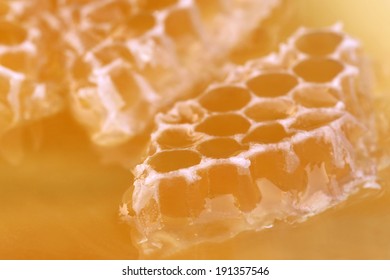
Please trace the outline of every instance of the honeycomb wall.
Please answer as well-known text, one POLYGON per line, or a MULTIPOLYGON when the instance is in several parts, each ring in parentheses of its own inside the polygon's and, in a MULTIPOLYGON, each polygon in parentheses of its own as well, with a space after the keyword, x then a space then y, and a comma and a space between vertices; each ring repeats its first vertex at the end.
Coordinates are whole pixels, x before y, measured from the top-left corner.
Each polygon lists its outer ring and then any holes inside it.
POLYGON ((61 73, 58 68, 61 63, 61 57, 53 50, 56 43, 52 37, 49 45, 49 33, 52 31, 50 26, 43 17, 35 17, 30 15, 30 6, 26 5, 19 1, 6 1, 1 4, 3 7, 0 16, 0 112, 1 116, 0 135, 11 129, 24 123, 30 122, 55 113, 62 107, 62 97, 60 93, 61 83, 61 73), (59 58, 55 61, 51 61, 51 57, 59 58))
POLYGON ((115 156, 124 153, 120 145, 140 136, 153 122, 154 115, 170 104, 191 94, 193 89, 214 77, 221 75, 222 68, 218 67, 227 57, 230 51, 234 48, 254 29, 270 16, 281 0, 256 1, 216 0, 211 1, 195 0, 165 0, 161 1, 105 0, 100 1, 78 0, 7 0, 0 3, 0 133, 4 156, 12 160, 15 154, 5 142, 16 143, 15 135, 32 123, 53 115, 69 107, 75 118, 88 132, 92 140, 101 150, 113 148, 107 152, 117 162, 128 156, 115 156))
POLYGON ((177 103, 167 114, 158 114, 157 121, 158 125, 153 134, 147 158, 135 168, 135 184, 124 197, 121 214, 134 227, 134 240, 143 256, 167 255, 197 243, 209 241, 220 241, 247 230, 259 230, 273 225, 275 221, 296 222, 302 221, 339 203, 362 188, 375 188, 375 163, 371 156, 375 147, 375 134, 370 107, 370 91, 363 82, 365 70, 359 43, 343 32, 339 25, 319 30, 299 29, 279 51, 262 59, 249 61, 243 66, 234 68, 223 82, 213 84, 197 98, 177 103))
POLYGON ((114 146, 125 142, 143 131, 151 122, 156 112, 175 101, 191 94, 192 88, 201 82, 216 76, 220 71, 215 68, 242 39, 264 19, 270 16, 271 12, 280 2, 279 0, 257 1, 252 0, 238 1, 214 0, 215 1, 191 0, 137 1, 113 0, 108 1, 88 1, 81 5, 76 1, 71 2, 67 1, 61 9, 62 19, 66 26, 65 42, 67 43, 71 59, 71 107, 76 119, 86 127, 95 143, 102 146, 114 146))

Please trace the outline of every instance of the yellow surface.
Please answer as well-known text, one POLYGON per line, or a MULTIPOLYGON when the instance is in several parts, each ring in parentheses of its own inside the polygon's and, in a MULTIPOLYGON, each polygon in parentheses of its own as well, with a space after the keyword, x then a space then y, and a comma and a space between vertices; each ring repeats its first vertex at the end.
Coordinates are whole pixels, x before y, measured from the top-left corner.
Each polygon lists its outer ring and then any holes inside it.
MULTIPOLYGON (((130 172, 119 167, 105 166, 100 163, 99 158, 91 147, 84 132, 71 121, 68 114, 64 113, 54 118, 46 120, 42 125, 42 148, 37 151, 28 151, 23 162, 17 166, 12 166, 0 161, 0 259, 129 259, 137 257, 137 253, 131 244, 128 226, 120 223, 118 217, 118 207, 123 193, 132 182, 132 176, 130 172)), ((272 229, 257 233, 245 233, 223 244, 205 244, 181 253, 172 258, 223 258, 310 259, 374 259, 383 258, 390 259, 390 195, 386 190, 390 181, 390 171, 385 170, 379 174, 384 190, 381 194, 364 199, 356 199, 352 205, 344 205, 313 218, 307 222, 293 226, 279 225, 272 229)), ((319 26, 330 25, 337 21, 344 22, 346 31, 361 40, 381 78, 380 92, 389 95, 390 75, 390 33, 387 28, 390 24, 390 2, 386 0, 367 1, 363 0, 300 0, 295 2, 297 15, 295 17, 296 22, 309 26, 319 26)))

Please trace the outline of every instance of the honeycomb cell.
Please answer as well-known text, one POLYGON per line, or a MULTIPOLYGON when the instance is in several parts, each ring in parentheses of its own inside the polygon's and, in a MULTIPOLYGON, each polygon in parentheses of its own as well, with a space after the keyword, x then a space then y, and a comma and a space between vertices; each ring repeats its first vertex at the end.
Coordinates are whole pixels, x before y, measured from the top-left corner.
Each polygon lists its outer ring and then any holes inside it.
POLYGON ((261 125, 250 131, 243 139, 243 143, 253 143, 266 144, 277 143, 281 141, 282 141, 289 136, 289 135, 281 124, 274 122, 276 123, 272 123, 261 125))
POLYGON ((184 168, 190 167, 198 164, 201 160, 201 156, 196 152, 189 150, 181 150, 169 150, 160 152, 152 156, 148 161, 151 167, 155 170, 162 173, 167 172, 178 170, 184 168))
POLYGON ((186 9, 179 9, 171 12, 165 20, 165 30, 166 34, 172 38, 177 39, 190 36, 197 36, 197 32, 192 19, 190 12, 186 9))
POLYGON ((74 80, 87 81, 90 74, 91 74, 92 70, 91 66, 83 61, 82 59, 78 58, 74 63, 72 68, 71 69, 70 68, 72 77, 74 80))
POLYGON ((156 25, 156 21, 154 17, 151 14, 147 13, 141 13, 133 16, 128 19, 127 24, 127 31, 129 36, 132 37, 137 37, 142 35, 148 31, 149 31, 156 25))
POLYGON ((228 87, 218 87, 209 91, 201 97, 199 101, 202 106, 207 109, 211 111, 218 112, 226 112, 231 111, 238 110, 244 107, 251 99, 250 94, 246 89, 239 87, 235 87, 232 86, 228 87))
POLYGON ((129 17, 131 13, 131 6, 126 1, 122 1, 118 0, 118 1, 108 1, 95 4, 94 9, 89 9, 86 14, 86 18, 96 24, 103 23, 114 22, 118 23, 129 17))
POLYGON ((342 72, 344 68, 342 64, 335 60, 327 58, 310 58, 302 61, 297 64, 294 68, 294 72, 308 82, 321 83, 331 82, 336 76, 342 72))
POLYGON ((304 35, 297 40, 296 46, 300 51, 312 56, 323 56, 328 55, 334 52, 337 47, 339 46, 343 39, 341 35, 336 33, 323 31, 325 32, 319 32, 309 33, 304 35))
POLYGON ((207 20, 211 19, 221 8, 222 4, 220 0, 195 0, 196 4, 200 11, 202 19, 207 20))
POLYGON ((214 136, 230 136, 238 134, 245 133, 249 129, 250 125, 249 121, 242 116, 237 114, 217 114, 219 115, 214 115, 207 118, 201 123, 196 127, 196 131, 202 132, 214 136))
POLYGON ((338 93, 334 88, 326 87, 306 87, 308 88, 303 88, 299 90, 294 93, 294 98, 299 104, 308 108, 312 108, 333 107, 339 102, 338 93))
POLYGON ((11 22, 3 20, 0 20, 0 45, 4 45, 11 46, 19 45, 27 39, 27 32, 23 27, 18 24, 11 22))
POLYGON ((121 68, 114 69, 111 73, 111 79, 117 91, 120 95, 123 101, 123 105, 130 106, 134 104, 139 98, 140 94, 140 89, 129 68, 125 67, 121 68))
POLYGON ((160 147, 164 149, 178 148, 182 148, 189 147, 196 142, 197 138, 196 134, 191 131, 187 129, 179 128, 173 128, 162 131, 156 140, 160 147))
POLYGON ((260 97, 274 97, 286 95, 290 91, 298 84, 297 79, 293 76, 289 74, 285 73, 270 73, 266 74, 262 74, 249 80, 247 84, 250 90, 260 97))
POLYGON ((33 65, 31 65, 31 57, 27 54, 25 52, 15 51, 16 52, 11 52, 0 55, 0 65, 17 72, 25 73, 29 71, 33 65))
POLYGON ((214 158, 228 158, 236 155, 243 151, 249 148, 240 144, 236 140, 229 138, 214 138, 201 143, 197 146, 197 150, 203 155, 207 157, 214 158))
POLYGON ((290 128, 300 130, 310 131, 327 125, 340 118, 342 114, 336 113, 328 113, 313 112, 309 113, 306 113, 299 116, 295 119, 294 123, 290 125, 290 128))
POLYGON ((301 163, 303 166, 312 165, 319 165, 324 163, 328 167, 334 165, 333 159, 332 155, 334 151, 330 141, 328 143, 324 138, 314 137, 310 137, 295 144, 293 148, 295 152, 299 158, 301 163))
POLYGON ((256 103, 245 110, 245 115, 257 122, 276 120, 284 119, 294 114, 296 108, 295 104, 291 101, 282 99, 275 99, 273 100, 268 100, 256 103))

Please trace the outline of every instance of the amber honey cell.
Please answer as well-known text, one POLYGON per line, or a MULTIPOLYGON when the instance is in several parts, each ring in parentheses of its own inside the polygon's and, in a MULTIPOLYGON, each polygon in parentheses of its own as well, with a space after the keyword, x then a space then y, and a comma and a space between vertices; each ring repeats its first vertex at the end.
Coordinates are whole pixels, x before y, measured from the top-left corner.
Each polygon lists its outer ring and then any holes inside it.
MULTIPOLYGON (((123 202, 131 214, 123 216, 137 226, 137 233, 133 239, 143 257, 164 257, 203 242, 225 240, 243 231, 258 230, 272 226, 275 221, 298 222, 334 206, 362 188, 375 186, 375 160, 369 155, 375 145, 375 130, 367 120, 372 117, 367 109, 354 104, 352 108, 346 104, 360 88, 358 83, 350 83, 347 89, 345 79, 357 81, 357 76, 361 77, 365 69, 358 67, 360 48, 358 43, 342 31, 338 25, 324 29, 299 29, 277 53, 265 58, 247 62, 244 66, 232 69, 226 80, 212 85, 196 98, 176 103, 170 111, 157 117, 157 126, 152 135, 150 153, 145 161, 135 168, 134 192, 132 198, 126 197, 123 202), (340 52, 347 52, 357 60, 351 63, 340 56, 340 52), (152 200, 155 205, 152 212, 147 209, 152 200), (174 200, 179 201, 175 206, 171 205, 174 200)), ((365 100, 365 106, 370 106, 370 92, 359 91, 360 97, 365 100)))

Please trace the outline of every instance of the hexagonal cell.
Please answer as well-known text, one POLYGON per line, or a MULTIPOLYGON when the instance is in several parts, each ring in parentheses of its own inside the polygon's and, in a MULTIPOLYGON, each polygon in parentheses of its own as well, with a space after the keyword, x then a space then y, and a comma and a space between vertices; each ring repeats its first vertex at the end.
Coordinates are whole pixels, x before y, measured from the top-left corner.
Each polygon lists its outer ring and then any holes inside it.
POLYGON ((298 91, 294 93, 294 99, 300 104, 305 107, 309 108, 332 107, 336 105, 339 100, 338 97, 339 95, 336 89, 328 87, 306 87, 308 88, 303 88, 298 91))
POLYGON ((160 147, 164 149, 179 148, 185 148, 191 146, 197 139, 195 133, 187 129, 181 128, 172 128, 164 130, 160 133, 156 140, 160 147))
POLYGON ((171 177, 167 178, 164 178, 160 181, 159 186, 159 202, 161 213, 166 216, 173 217, 179 217, 183 218, 188 217, 194 217, 198 216, 204 207, 206 194, 201 192, 198 185, 194 184, 190 184, 182 177, 171 177))
POLYGON ((140 36, 148 31, 149 31, 155 26, 156 22, 154 16, 148 13, 139 13, 129 18, 126 24, 127 24, 127 36, 131 37, 135 37, 140 36))
POLYGON ((205 93, 200 99, 200 104, 205 108, 211 111, 220 112, 224 112, 238 110, 245 106, 250 100, 250 93, 245 89, 240 87, 230 86, 221 87, 215 88, 205 93))
POLYGON ((331 32, 323 31, 325 32, 315 32, 306 34, 300 37, 296 42, 296 46, 300 51, 313 56, 324 56, 333 53, 342 41, 343 39, 341 35, 331 32))
POLYGON ((298 83, 297 79, 293 76, 289 74, 285 73, 266 73, 255 77, 251 79, 247 82, 247 86, 249 87, 252 92, 261 97, 275 97, 285 95, 297 85, 298 83))
POLYGON ((104 65, 108 64, 112 62, 116 59, 120 58, 130 63, 131 64, 135 64, 135 60, 133 55, 128 48, 127 49, 124 45, 120 45, 118 44, 116 45, 109 45, 98 50, 94 51, 94 56, 104 65))
POLYGON ((273 123, 265 124, 257 127, 249 132, 249 134, 241 141, 244 143, 253 143, 266 144, 277 143, 289 136, 289 135, 281 124, 275 122, 273 123))
POLYGON ((2 20, 0 20, 0 44, 4 45, 8 45, 11 46, 20 44, 26 40, 27 36, 27 32, 24 28, 17 24, 8 21, 2 20))
POLYGON ((195 0, 196 5, 199 9, 201 16, 203 20, 207 20, 213 18, 218 12, 221 8, 222 4, 220 0, 195 0))
POLYGON ((196 131, 203 132, 209 135, 216 136, 231 136, 237 134, 245 133, 249 129, 250 125, 249 121, 240 115, 236 114, 217 114, 219 115, 214 115, 207 118, 201 123, 196 127, 196 131))
POLYGON ((131 72, 127 67, 117 68, 112 70, 110 74, 111 79, 114 84, 116 89, 122 98, 125 107, 131 107, 139 99, 140 93, 140 89, 131 72))
POLYGON ((340 113, 326 113, 314 112, 310 112, 301 115, 297 117, 295 121, 290 125, 290 128, 300 130, 310 131, 329 124, 338 119, 342 116, 340 113))
POLYGON ((142 9, 153 12, 153 11, 160 10, 167 8, 167 7, 175 5, 177 2, 177 0, 157 0, 159 1, 153 0, 142 0, 137 3, 142 9))
POLYGON ((235 140, 230 138, 213 138, 215 139, 208 140, 201 143, 197 146, 197 149, 202 155, 213 158, 227 158, 238 154, 243 151, 248 149, 248 146, 244 146, 240 144, 235 140))
POLYGON ((26 73, 30 67, 34 67, 29 59, 29 55, 27 53, 19 51, 14 51, 16 52, 7 52, 0 56, 0 65, 1 65, 10 69, 14 71, 19 72, 26 73))
POLYGON ((201 107, 198 103, 191 103, 186 102, 182 103, 178 103, 173 112, 172 110, 169 114, 163 115, 162 114, 159 120, 165 123, 174 124, 192 124, 197 123, 201 120, 202 120, 205 114, 205 109, 201 107))
POLYGON ((148 162, 153 169, 159 172, 163 173, 181 169, 193 166, 198 164, 201 160, 201 156, 195 151, 182 149, 176 150, 169 150, 160 152, 152 156, 148 161, 148 162))
POLYGON ((302 61, 295 66, 293 70, 298 75, 308 82, 321 83, 331 82, 339 73, 343 71, 344 67, 341 63, 332 59, 326 58, 310 58, 302 61))
POLYGON ((99 2, 94 9, 89 9, 88 11, 87 18, 96 23, 102 23, 123 21, 131 15, 131 5, 126 1, 113 1, 107 2, 102 5, 99 2))
POLYGON ((273 100, 268 100, 257 103, 245 110, 245 114, 250 118, 257 122, 258 122, 283 119, 288 117, 295 113, 295 106, 293 102, 288 100, 280 99, 275 99, 273 100))
POLYGON ((253 181, 250 175, 240 172, 239 168, 233 164, 224 163, 226 164, 221 164, 212 166, 206 170, 201 170, 200 174, 201 178, 201 186, 202 192, 206 192, 208 194, 208 198, 214 198, 226 195, 232 195, 235 199, 235 203, 238 208, 243 211, 251 211, 261 199, 260 193, 256 185, 253 181))
POLYGON ((185 9, 180 9, 172 11, 165 20, 165 28, 166 34, 172 38, 177 39, 190 36, 196 36, 197 32, 192 20, 191 15, 189 10, 185 9))
POLYGON ((74 62, 71 69, 71 74, 73 79, 77 81, 81 81, 85 82, 87 81, 90 74, 91 74, 92 70, 91 66, 80 58, 77 58, 74 62))
POLYGON ((313 136, 300 142, 294 144, 293 148, 300 161, 300 163, 304 168, 308 165, 316 165, 325 164, 328 170, 335 168, 333 161, 333 149, 331 143, 327 142, 322 138, 313 136))

